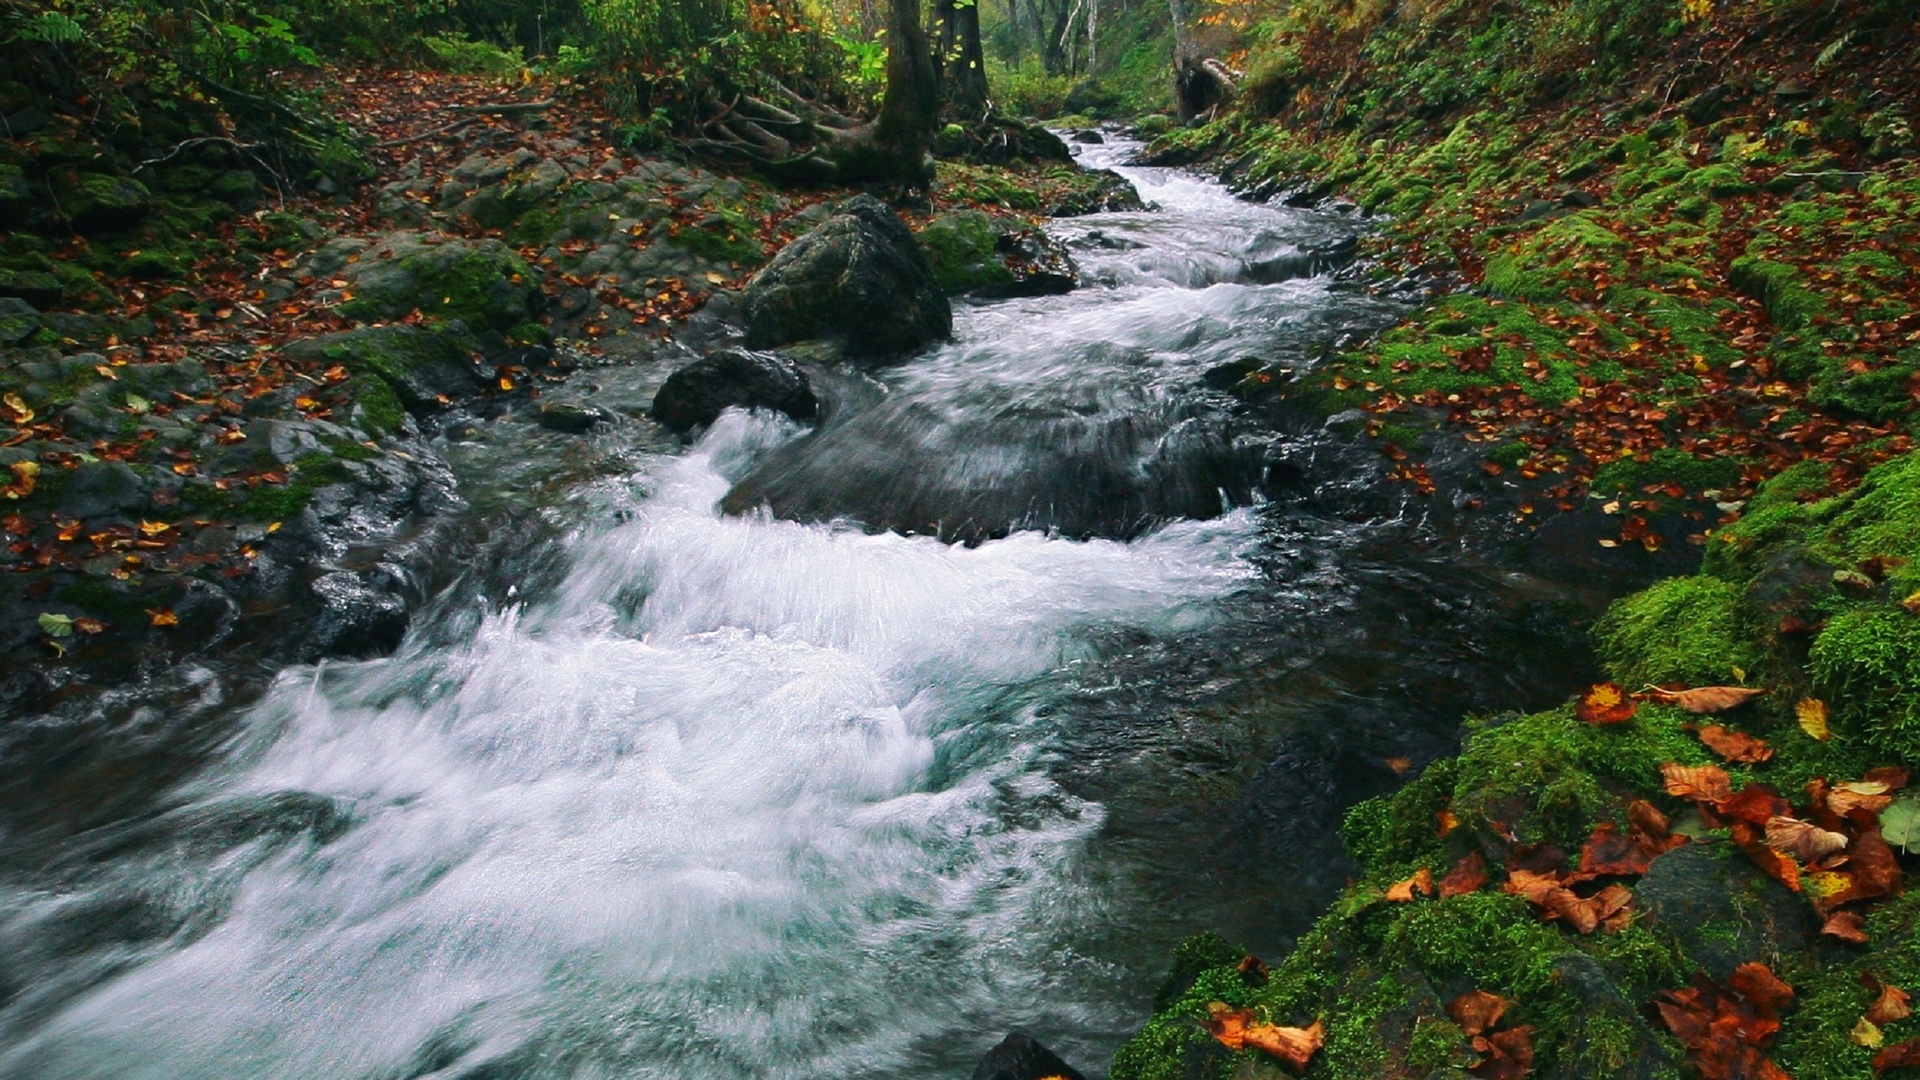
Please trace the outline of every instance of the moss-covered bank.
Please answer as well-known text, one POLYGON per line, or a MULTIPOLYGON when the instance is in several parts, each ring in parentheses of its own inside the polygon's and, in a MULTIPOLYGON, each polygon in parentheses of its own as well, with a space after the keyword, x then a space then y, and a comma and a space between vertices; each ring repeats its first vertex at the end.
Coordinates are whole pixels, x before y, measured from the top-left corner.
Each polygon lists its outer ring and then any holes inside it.
MULTIPOLYGON (((1430 1076, 1480 1060, 1444 1006, 1459 995, 1480 989, 1515 1000, 1508 1023, 1531 1025, 1540 1076, 1687 1076, 1686 1053, 1648 1009, 1660 992, 1685 987, 1700 971, 1721 980, 1744 961, 1764 961, 1796 990, 1768 1055, 1799 1080, 1873 1077, 1873 1050, 1848 1036, 1873 997, 1863 976, 1905 988, 1920 986, 1920 896, 1853 904, 1867 917, 1865 946, 1818 934, 1812 883, 1798 896, 1759 871, 1728 837, 1662 787, 1661 766, 1719 764, 1690 727, 1713 721, 1765 739, 1775 752, 1765 763, 1727 765, 1735 789, 1769 783, 1798 805, 1810 780, 1854 780, 1873 768, 1915 762, 1920 744, 1920 615, 1902 603, 1920 586, 1920 458, 1908 456, 1879 466, 1844 494, 1806 501, 1806 469, 1763 485, 1744 520, 1715 534, 1701 575, 1668 580, 1616 603, 1595 631, 1597 649, 1610 675, 1625 686, 1664 683, 1764 685, 1766 695, 1708 722, 1670 705, 1644 704, 1629 722, 1608 727, 1581 722, 1571 705, 1538 714, 1479 717, 1468 722, 1462 755, 1437 763, 1401 791, 1356 806, 1342 833, 1363 874, 1292 952, 1263 977, 1246 973, 1241 951, 1206 937, 1183 947, 1155 1018, 1115 1059, 1114 1080, 1276 1074, 1259 1051, 1228 1052, 1202 1026, 1212 1002, 1256 1009, 1283 1025, 1325 1018, 1328 1042, 1306 1071, 1309 1077, 1430 1076), (1630 922, 1617 932, 1579 935, 1500 887, 1505 873, 1579 850, 1602 824, 1628 828, 1627 807, 1639 798, 1657 805, 1694 841, 1661 856, 1634 882, 1630 922), (1490 880, 1458 895, 1389 903, 1385 888, 1424 869, 1438 878, 1477 854, 1490 880), (1801 728, 1795 705, 1810 697, 1828 705, 1833 737, 1821 742, 1801 728)), ((1882 1024, 1886 1044, 1920 1037, 1920 1019, 1882 1024)))

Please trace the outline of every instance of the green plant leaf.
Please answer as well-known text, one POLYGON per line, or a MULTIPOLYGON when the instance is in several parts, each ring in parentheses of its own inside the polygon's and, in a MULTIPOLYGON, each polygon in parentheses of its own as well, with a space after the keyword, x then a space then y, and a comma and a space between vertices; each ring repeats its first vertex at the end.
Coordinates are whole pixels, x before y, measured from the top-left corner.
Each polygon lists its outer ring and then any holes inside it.
POLYGON ((74 632, 74 622, 73 617, 61 614, 43 612, 38 615, 38 624, 41 630, 51 638, 63 638, 71 636, 74 632))
POLYGON ((1894 802, 1881 812, 1880 819, 1883 838, 1890 844, 1897 845, 1904 851, 1920 841, 1920 797, 1910 795, 1894 802))

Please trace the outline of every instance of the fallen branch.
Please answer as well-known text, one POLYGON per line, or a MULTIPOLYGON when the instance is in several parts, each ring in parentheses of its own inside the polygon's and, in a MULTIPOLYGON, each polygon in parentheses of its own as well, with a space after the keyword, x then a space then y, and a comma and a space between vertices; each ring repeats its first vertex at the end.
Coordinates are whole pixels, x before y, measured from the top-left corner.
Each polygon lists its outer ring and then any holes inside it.
POLYGON ((552 107, 556 103, 552 99, 535 102, 520 102, 492 103, 472 105, 458 105, 448 108, 450 112, 492 115, 506 115, 542 111, 552 107))
POLYGON ((257 143, 244 143, 225 136, 204 136, 185 139, 160 156, 142 161, 129 170, 136 173, 144 169, 170 160, 185 150, 198 145, 213 144, 222 144, 243 152, 259 148, 263 144, 257 143))
POLYGON ((374 149, 386 149, 400 146, 453 132, 479 122, 478 118, 470 117, 412 135, 374 143, 374 149))

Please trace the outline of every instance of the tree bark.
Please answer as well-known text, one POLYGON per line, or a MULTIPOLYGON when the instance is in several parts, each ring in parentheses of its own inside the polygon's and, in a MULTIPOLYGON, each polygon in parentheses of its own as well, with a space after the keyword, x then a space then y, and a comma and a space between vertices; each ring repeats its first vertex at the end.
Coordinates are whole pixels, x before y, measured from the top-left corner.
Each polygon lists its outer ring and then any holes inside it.
POLYGON ((985 73, 980 35, 979 0, 936 0, 938 28, 936 57, 944 115, 957 122, 972 123, 982 119, 991 109, 990 91, 985 73))
POLYGON ((939 85, 927 37, 923 26, 919 0, 889 0, 887 83, 873 131, 874 149, 888 160, 876 163, 879 172, 895 172, 895 178, 903 180, 930 179, 928 162, 939 111, 939 85))

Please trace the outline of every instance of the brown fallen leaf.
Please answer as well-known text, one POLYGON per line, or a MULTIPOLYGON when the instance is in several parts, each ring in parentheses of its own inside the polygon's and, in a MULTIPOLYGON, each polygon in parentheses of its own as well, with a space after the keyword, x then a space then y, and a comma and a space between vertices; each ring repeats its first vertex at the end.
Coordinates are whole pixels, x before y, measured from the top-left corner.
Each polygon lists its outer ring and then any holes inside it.
POLYGON ((1735 821, 1730 830, 1732 841, 1758 868, 1793 891, 1802 891, 1800 864, 1789 856, 1781 853, 1767 844, 1761 828, 1745 821, 1735 821))
POLYGON ((1412 876, 1388 887, 1385 894, 1385 899, 1391 902, 1403 903, 1412 901, 1416 895, 1429 896, 1436 892, 1430 869, 1423 867, 1412 876))
POLYGON ((1920 1066, 1920 1039, 1915 1039, 1883 1048, 1872 1058, 1872 1065, 1877 1073, 1889 1068, 1920 1066))
POLYGON ((1594 685, 1581 695, 1576 706, 1576 716, 1588 724, 1605 725, 1621 723, 1632 718, 1636 713, 1638 705, 1624 689, 1615 684, 1609 682, 1594 685))
POLYGON ((1447 1004, 1448 1014, 1466 1035, 1472 1036, 1482 1034, 1497 1025, 1500 1018, 1513 1003, 1499 995, 1478 989, 1459 996, 1447 1004))
POLYGON ((1770 784, 1752 783, 1739 792, 1712 805, 1712 809, 1717 815, 1730 821, 1743 821, 1762 828, 1774 818, 1791 816, 1792 808, 1787 799, 1770 784))
POLYGON ((1488 880, 1484 856, 1478 851, 1473 851, 1456 862, 1439 882, 1439 894, 1443 899, 1478 891, 1488 880))
POLYGON ((1911 1016, 1910 995, 1900 988, 1890 985, 1882 985, 1875 1000, 1864 1013, 1864 1017, 1877 1025, 1883 1025, 1911 1016))
POLYGON ((1793 999, 1793 991, 1761 963, 1749 963, 1737 968, 1724 987, 1703 974, 1697 975, 1691 987, 1662 993, 1654 1005, 1668 1028, 1688 1051, 1688 1060, 1706 1080, 1788 1080, 1787 1074, 1767 1058, 1761 1049, 1780 1028, 1778 1010, 1793 999))
POLYGON ((1696 714, 1713 714, 1731 709, 1766 693, 1765 688, 1755 688, 1731 686, 1711 686, 1679 690, 1668 690, 1652 686, 1642 693, 1654 700, 1678 706, 1688 712, 1696 714))
POLYGON ((1775 816, 1765 823, 1765 835, 1768 846, 1779 852, 1790 855, 1803 864, 1814 864, 1846 848, 1849 840, 1844 834, 1825 830, 1809 822, 1785 816, 1775 816))
POLYGON ((1844 911, 1835 913, 1828 918, 1821 928, 1821 933, 1855 944, 1867 944, 1869 940, 1864 917, 1857 913, 1844 911))
POLYGON ((1834 875, 1838 888, 1820 890, 1819 894, 1813 896, 1816 910, 1824 916, 1849 903, 1880 898, 1898 893, 1902 885, 1902 872, 1897 859, 1877 828, 1865 828, 1853 838, 1845 867, 1834 875))
POLYGON ((1703 744, 1730 763, 1759 763, 1769 760, 1775 751, 1763 740, 1748 734, 1731 730, 1717 725, 1709 725, 1697 729, 1696 733, 1703 744))
POLYGON ((1531 1072, 1534 1055, 1531 1039, 1532 1026, 1523 1026, 1475 1037, 1472 1043, 1474 1050, 1484 1056, 1482 1062, 1467 1069, 1469 1073, 1484 1080, 1519 1080, 1531 1072))
POLYGON ((1870 822, 1894 800, 1890 787, 1885 783, 1873 781, 1860 781, 1835 785, 1828 790, 1825 800, 1826 806, 1835 814, 1846 818, 1857 810, 1869 816, 1865 824, 1870 822))
POLYGON ((1828 741, 1831 737, 1828 708, 1823 701, 1813 698, 1803 698, 1797 704, 1795 710, 1799 726, 1809 736, 1819 741, 1828 741))
POLYGON ((1607 876, 1636 876, 1646 873, 1650 867, 1652 857, 1659 852, 1650 850, 1638 835, 1622 835, 1612 822, 1604 822, 1596 828, 1582 848, 1578 877, 1585 879, 1607 876))
POLYGON ((1666 763, 1661 768, 1667 792, 1675 796, 1714 803, 1725 801, 1732 797, 1731 781, 1724 769, 1714 766, 1683 766, 1676 763, 1666 763))
POLYGON ((1728 978, 1728 987, 1766 1014, 1777 1014, 1793 1001, 1794 990, 1774 974, 1763 962, 1751 961, 1738 966, 1728 978))

